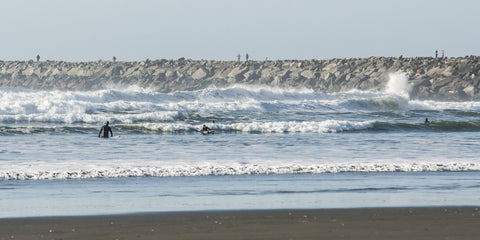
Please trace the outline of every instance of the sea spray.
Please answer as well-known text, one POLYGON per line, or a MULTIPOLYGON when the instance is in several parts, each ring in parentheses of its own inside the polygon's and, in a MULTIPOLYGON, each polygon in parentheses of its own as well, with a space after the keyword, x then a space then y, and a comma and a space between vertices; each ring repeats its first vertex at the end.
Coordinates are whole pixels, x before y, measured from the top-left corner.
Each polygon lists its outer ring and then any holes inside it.
POLYGON ((389 79, 385 91, 386 93, 398 95, 407 99, 409 99, 409 95, 413 85, 408 82, 408 77, 406 73, 399 71, 398 72, 392 73, 389 74, 389 79))

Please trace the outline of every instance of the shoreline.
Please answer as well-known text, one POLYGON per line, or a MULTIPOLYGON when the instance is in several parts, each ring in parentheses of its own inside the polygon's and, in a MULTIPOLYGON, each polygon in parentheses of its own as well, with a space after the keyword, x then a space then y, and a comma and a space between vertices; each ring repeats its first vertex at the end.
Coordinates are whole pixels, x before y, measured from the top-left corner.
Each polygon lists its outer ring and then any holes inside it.
POLYGON ((213 211, 173 212, 158 212, 109 215, 43 217, 0 218, 0 240, 7 239, 163 239, 420 239, 472 239, 480 234, 480 207, 399 207, 397 208, 372 208, 326 209, 238 210, 213 211))

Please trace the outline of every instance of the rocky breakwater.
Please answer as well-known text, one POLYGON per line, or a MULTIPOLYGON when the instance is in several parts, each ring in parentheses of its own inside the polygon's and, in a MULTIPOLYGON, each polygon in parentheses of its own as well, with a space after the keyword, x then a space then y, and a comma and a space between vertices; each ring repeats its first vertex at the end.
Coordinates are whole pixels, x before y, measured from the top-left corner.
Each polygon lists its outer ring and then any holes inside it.
POLYGON ((339 92, 353 89, 368 90, 384 90, 390 74, 399 71, 406 73, 413 87, 410 95, 411 99, 457 100, 461 101, 480 100, 479 86, 480 74, 480 57, 472 56, 452 59, 428 58, 424 57, 406 58, 383 57, 313 60, 290 60, 238 62, 230 61, 214 61, 181 59, 175 60, 147 60, 140 62, 121 62, 99 61, 95 62, 31 61, 0 61, 0 87, 19 87, 36 89, 83 90, 109 89, 113 86, 129 86, 134 85, 162 92, 202 89, 208 87, 224 87, 236 84, 249 84, 296 88, 307 88, 323 92, 339 92))

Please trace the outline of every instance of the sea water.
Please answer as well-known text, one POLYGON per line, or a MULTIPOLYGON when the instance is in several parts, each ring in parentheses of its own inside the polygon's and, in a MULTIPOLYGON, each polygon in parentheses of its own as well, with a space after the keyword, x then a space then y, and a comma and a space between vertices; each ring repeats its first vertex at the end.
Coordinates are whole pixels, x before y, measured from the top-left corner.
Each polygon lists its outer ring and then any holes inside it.
POLYGON ((193 91, 162 93, 131 86, 92 91, 35 90, 0 88, 0 217, 131 213, 136 212, 284 208, 322 208, 471 205, 478 206, 480 201, 480 160, 477 153, 480 146, 480 102, 457 102, 423 101, 409 99, 410 86, 405 74, 392 74, 384 91, 355 91, 328 94, 309 90, 247 85, 235 85, 225 88, 212 87, 193 91), (99 129, 106 121, 110 121, 114 136, 108 139, 98 138, 99 129), (204 123, 215 130, 214 134, 202 135, 199 131, 204 123))

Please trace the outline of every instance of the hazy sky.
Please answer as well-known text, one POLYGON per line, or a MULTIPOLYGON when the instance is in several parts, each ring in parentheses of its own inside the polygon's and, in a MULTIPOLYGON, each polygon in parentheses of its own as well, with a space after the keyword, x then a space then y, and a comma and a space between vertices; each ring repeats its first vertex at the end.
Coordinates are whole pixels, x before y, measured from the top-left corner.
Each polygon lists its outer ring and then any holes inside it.
POLYGON ((0 60, 29 60, 40 54, 43 60, 87 61, 110 60, 114 56, 121 61, 152 59, 176 59, 182 57, 195 59, 232 60, 240 53, 243 59, 246 52, 253 59, 300 59, 387 56, 433 56, 435 49, 444 50, 447 56, 480 55, 480 1, 476 0, 261 0, 129 0, 0 0, 0 60))

